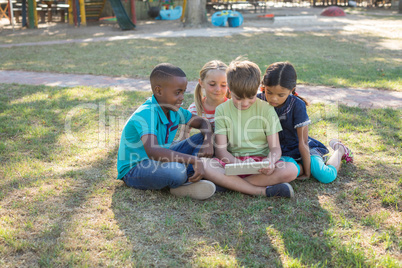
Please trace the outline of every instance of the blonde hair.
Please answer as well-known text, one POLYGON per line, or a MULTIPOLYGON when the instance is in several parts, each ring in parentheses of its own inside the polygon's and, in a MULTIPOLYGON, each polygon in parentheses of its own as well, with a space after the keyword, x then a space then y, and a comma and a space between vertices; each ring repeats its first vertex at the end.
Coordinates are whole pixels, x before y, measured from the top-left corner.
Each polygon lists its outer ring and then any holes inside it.
MULTIPOLYGON (((219 60, 213 60, 208 62, 201 68, 199 76, 201 81, 203 81, 206 77, 207 73, 212 70, 219 70, 226 71, 227 67, 227 65, 221 61, 219 60)), ((194 98, 195 104, 197 111, 197 115, 201 117, 204 112, 203 103, 202 101, 204 96, 200 83, 199 82, 196 86, 194 94, 194 98)), ((227 97, 229 97, 228 94, 227 97)))
POLYGON ((226 72, 228 85, 230 91, 234 93, 237 97, 242 98, 250 98, 254 97, 257 93, 258 89, 260 85, 261 77, 261 72, 258 65, 248 60, 241 60, 241 58, 238 58, 231 62, 226 72))

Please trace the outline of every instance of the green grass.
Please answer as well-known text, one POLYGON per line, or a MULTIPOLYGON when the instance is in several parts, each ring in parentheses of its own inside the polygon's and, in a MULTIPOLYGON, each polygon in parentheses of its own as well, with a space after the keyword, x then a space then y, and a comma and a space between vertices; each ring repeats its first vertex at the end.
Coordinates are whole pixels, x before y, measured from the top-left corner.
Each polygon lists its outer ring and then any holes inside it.
MULTIPOLYGON (((296 195, 293 200, 252 197, 237 193, 220 193, 203 202, 176 198, 167 191, 143 191, 129 188, 116 179, 116 154, 122 128, 129 115, 150 96, 148 92, 129 92, 92 88, 57 88, 0 84, 0 178, 0 266, 86 267, 145 267, 149 266, 192 267, 400 267, 402 244, 401 238, 402 226, 401 221, 402 154, 401 110, 381 109, 373 110, 316 104, 309 108, 308 113, 314 121, 309 134, 326 143, 334 135, 345 141, 355 152, 355 164, 343 165, 336 181, 330 184, 320 184, 314 179, 292 182, 296 195)), ((191 103, 191 95, 186 95, 185 108, 191 103)))
POLYGON ((6 48, 0 48, 0 69, 14 69, 47 72, 78 73, 146 78, 157 63, 164 62, 170 62, 181 67, 187 74, 190 80, 198 79, 198 73, 203 64, 209 60, 218 59, 228 63, 240 55, 244 55, 258 64, 263 72, 270 63, 278 61, 289 61, 293 63, 297 70, 299 82, 316 85, 325 85, 339 87, 371 87, 402 91, 401 65, 402 55, 400 50, 384 48, 382 42, 387 42, 389 38, 377 36, 373 34, 352 34, 346 35, 336 31, 314 33, 272 33, 237 35, 228 37, 210 38, 205 42, 206 37, 170 38, 161 38, 149 40, 133 40, 76 44, 63 44, 43 46, 6 48))

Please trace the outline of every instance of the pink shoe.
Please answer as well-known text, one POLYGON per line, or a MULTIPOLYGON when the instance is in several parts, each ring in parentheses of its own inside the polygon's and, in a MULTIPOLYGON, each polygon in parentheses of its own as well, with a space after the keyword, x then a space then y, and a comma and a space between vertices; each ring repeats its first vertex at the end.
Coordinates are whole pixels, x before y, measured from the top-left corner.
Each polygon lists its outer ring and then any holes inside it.
POLYGON ((342 157, 342 160, 345 160, 347 164, 348 163, 353 163, 353 159, 354 157, 352 151, 341 142, 340 140, 336 139, 332 139, 331 141, 330 139, 329 145, 334 151, 335 149, 334 147, 337 145, 339 145, 343 147, 345 151, 345 153, 342 157))

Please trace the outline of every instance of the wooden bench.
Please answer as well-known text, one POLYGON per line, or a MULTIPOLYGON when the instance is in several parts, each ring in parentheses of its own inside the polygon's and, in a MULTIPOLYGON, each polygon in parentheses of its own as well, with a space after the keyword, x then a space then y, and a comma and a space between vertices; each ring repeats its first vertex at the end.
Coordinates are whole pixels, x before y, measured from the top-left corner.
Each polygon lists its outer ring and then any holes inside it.
POLYGON ((59 12, 61 17, 60 22, 67 22, 65 21, 66 13, 68 13, 69 4, 64 4, 58 3, 55 8, 56 12, 59 12))
POLYGON ((267 0, 263 1, 256 0, 240 1, 227 1, 213 0, 209 0, 211 1, 207 1, 207 12, 209 13, 214 10, 222 10, 220 9, 229 10, 233 10, 233 5, 244 5, 245 7, 246 8, 237 9, 238 11, 243 10, 254 10, 255 14, 259 9, 262 11, 266 12, 267 4, 268 4, 267 0))
MULTIPOLYGON (((45 23, 46 21, 46 12, 48 11, 47 8, 43 7, 37 7, 36 9, 37 13, 40 17, 40 23, 45 23)), ((17 6, 13 8, 15 19, 18 24, 20 21, 19 17, 22 16, 22 7, 17 5, 17 6)), ((27 12, 26 10, 27 14, 28 14, 28 9, 27 12)))

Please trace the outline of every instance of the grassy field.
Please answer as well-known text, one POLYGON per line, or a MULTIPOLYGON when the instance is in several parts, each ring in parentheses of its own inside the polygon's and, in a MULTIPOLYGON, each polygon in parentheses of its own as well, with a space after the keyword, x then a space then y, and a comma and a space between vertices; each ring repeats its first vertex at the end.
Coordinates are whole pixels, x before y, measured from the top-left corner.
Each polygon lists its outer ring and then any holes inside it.
MULTIPOLYGON (((402 258, 402 219, 401 215, 402 181, 402 110, 381 109, 373 110, 316 104, 310 107, 308 112, 313 122, 310 135, 326 143, 334 136, 345 140, 355 153, 355 163, 343 165, 337 180, 327 186, 314 180, 292 182, 296 195, 293 200, 258 198, 231 192, 217 194, 207 201, 174 198, 168 191, 142 191, 129 188, 116 179, 116 155, 121 130, 128 117, 151 93, 127 92, 93 88, 55 88, 40 86, 24 86, 0 84, 0 195, 0 267, 148 267, 335 267, 400 267, 402 258)), ((192 101, 188 94, 184 107, 192 101)))
POLYGON ((295 65, 300 83, 316 85, 325 85, 339 87, 370 87, 402 91, 402 79, 401 74, 402 51, 393 49, 385 48, 381 45, 387 38, 369 34, 341 34, 337 31, 321 32, 312 32, 275 33, 259 33, 216 38, 208 38, 207 43, 205 37, 169 38, 162 38, 147 40, 133 40, 76 44, 64 44, 27 47, 0 48, 0 69, 12 69, 47 72, 76 73, 119 76, 138 77, 143 78, 148 77, 150 72, 155 65, 162 62, 170 62, 181 67, 187 74, 190 80, 198 79, 198 72, 204 63, 213 59, 220 59, 227 63, 240 55, 244 55, 258 64, 263 72, 269 64, 278 61, 290 61, 295 65))

